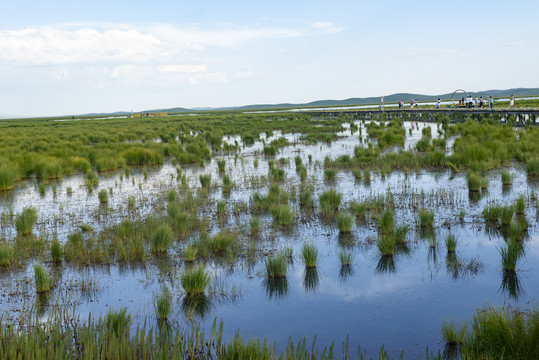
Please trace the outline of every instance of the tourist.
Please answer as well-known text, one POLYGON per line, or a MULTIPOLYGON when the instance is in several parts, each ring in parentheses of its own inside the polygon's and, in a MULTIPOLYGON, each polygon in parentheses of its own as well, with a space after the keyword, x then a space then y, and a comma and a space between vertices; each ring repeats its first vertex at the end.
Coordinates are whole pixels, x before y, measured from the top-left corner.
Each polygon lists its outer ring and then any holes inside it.
POLYGON ((512 93, 509 99, 510 101, 509 106, 510 104, 510 108, 514 108, 515 104, 514 103, 514 96, 512 93))
POLYGON ((440 107, 440 98, 438 98, 436 104, 436 109, 439 109, 440 107))
POLYGON ((490 109, 493 109, 493 98, 491 95, 489 98, 489 105, 490 109))
POLYGON ((483 106, 483 97, 481 96, 479 100, 479 108, 482 108, 483 106))

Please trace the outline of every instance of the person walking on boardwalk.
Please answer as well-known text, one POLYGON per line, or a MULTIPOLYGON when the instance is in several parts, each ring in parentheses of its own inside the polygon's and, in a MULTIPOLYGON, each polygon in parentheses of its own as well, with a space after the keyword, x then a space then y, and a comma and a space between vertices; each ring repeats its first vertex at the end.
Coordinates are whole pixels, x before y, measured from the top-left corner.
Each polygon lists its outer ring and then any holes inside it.
POLYGON ((491 95, 489 98, 489 106, 492 111, 493 108, 493 98, 491 95))
POLYGON ((510 101, 509 106, 511 107, 509 108, 514 108, 515 104, 514 106, 514 96, 512 93, 509 99, 510 101))
POLYGON ((440 98, 438 98, 436 104, 436 109, 439 109, 440 107, 440 101, 441 103, 440 98))

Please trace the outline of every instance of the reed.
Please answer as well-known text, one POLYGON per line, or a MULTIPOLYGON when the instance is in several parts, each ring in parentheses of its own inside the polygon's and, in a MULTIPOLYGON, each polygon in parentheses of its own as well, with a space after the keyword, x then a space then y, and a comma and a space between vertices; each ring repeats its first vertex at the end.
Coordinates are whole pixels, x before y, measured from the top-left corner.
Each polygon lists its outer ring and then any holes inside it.
POLYGON ((285 204, 276 204, 271 207, 270 210, 272 214, 274 220, 278 222, 278 224, 282 227, 288 227, 292 222, 294 217, 293 214, 290 209, 289 205, 285 204))
POLYGON ((211 277, 208 271, 203 267, 203 266, 199 265, 190 269, 186 269, 180 276, 180 281, 182 286, 184 290, 188 296, 193 296, 200 295, 204 293, 211 280, 211 277))
POLYGON ((195 246, 189 245, 190 246, 186 246, 184 250, 184 261, 187 262, 194 262, 194 261, 196 258, 198 251, 198 250, 195 246))
POLYGON ((286 278, 287 274, 287 261, 285 257, 281 256, 274 256, 270 257, 266 257, 265 261, 266 277, 269 279, 286 278))
POLYGON ((407 225, 400 225, 396 227, 395 228, 395 240, 397 245, 405 245, 406 243, 406 235, 408 234, 409 228, 407 225))
POLYGON ((467 183, 469 191, 474 192, 480 191, 481 187, 481 177, 477 174, 475 172, 469 171, 467 174, 467 183))
POLYGON ((526 169, 528 176, 533 176, 531 177, 539 176, 539 157, 534 157, 536 158, 531 158, 526 161, 526 169))
POLYGON ((456 346, 461 345, 464 341, 466 334, 467 328, 467 324, 463 324, 457 329, 454 327, 453 322, 443 321, 441 328, 441 334, 442 338, 446 344, 446 346, 456 346))
POLYGON ((250 229, 251 235, 254 235, 258 233, 260 229, 260 218, 256 216, 252 216, 249 223, 250 225, 250 229))
POLYGON ((126 313, 128 309, 124 308, 117 310, 111 308, 107 313, 104 322, 106 331, 109 336, 113 336, 117 338, 128 338, 132 319, 130 315, 126 313))
POLYGON ((225 167, 226 163, 224 159, 220 159, 222 160, 217 160, 218 170, 219 172, 223 172, 225 171, 225 167))
POLYGON ((18 180, 18 176, 16 168, 12 165, 4 165, 3 163, 0 167, 0 191, 4 191, 13 189, 15 186, 16 181, 18 180))
POLYGON ((222 183, 223 187, 222 189, 224 193, 226 193, 230 192, 230 191, 233 186, 233 184, 229 176, 230 175, 224 174, 222 177, 222 183))
POLYGON ((302 258, 306 268, 314 268, 316 267, 319 260, 319 255, 318 250, 314 244, 310 244, 304 243, 302 249, 302 258))
POLYGON ((494 224, 498 222, 502 215, 503 209, 501 206, 493 205, 486 205, 482 213, 485 220, 488 224, 494 224))
POLYGON ((362 219, 364 219, 368 210, 369 210, 370 205, 367 201, 359 203, 353 200, 350 204, 350 210, 355 214, 357 218, 362 219))
POLYGON ((214 255, 219 256, 226 255, 230 251, 231 251, 233 246, 236 242, 236 238, 234 234, 229 231, 224 230, 214 235, 209 242, 209 246, 210 252, 214 255))
POLYGON ((42 293, 49 292, 50 288, 49 281, 49 276, 43 265, 40 263, 36 263, 34 266, 34 274, 36 290, 37 293, 42 293))
POLYGON ((324 175, 325 179, 330 181, 335 179, 336 174, 336 170, 334 169, 328 168, 330 169, 324 169, 324 175))
POLYGON ((354 221, 353 217, 348 213, 340 213, 337 217, 337 222, 338 228, 340 233, 350 233, 353 225, 354 221))
POLYGON ((392 210, 391 209, 387 209, 382 212, 382 213, 379 218, 378 224, 381 234, 386 235, 388 235, 393 234, 394 230, 394 214, 392 210))
POLYGON ((319 198, 320 209, 322 216, 327 217, 334 217, 335 213, 338 209, 340 205, 342 194, 338 193, 335 189, 331 189, 322 193, 319 198))
POLYGON ((15 226, 18 234, 23 236, 31 233, 34 225, 37 219, 37 212, 36 208, 32 207, 28 207, 23 209, 21 213, 16 217, 15 222, 15 226))
POLYGON ((506 227, 510 225, 512 221, 513 217, 515 211, 513 206, 503 206, 502 209, 500 217, 501 217, 501 226, 506 227))

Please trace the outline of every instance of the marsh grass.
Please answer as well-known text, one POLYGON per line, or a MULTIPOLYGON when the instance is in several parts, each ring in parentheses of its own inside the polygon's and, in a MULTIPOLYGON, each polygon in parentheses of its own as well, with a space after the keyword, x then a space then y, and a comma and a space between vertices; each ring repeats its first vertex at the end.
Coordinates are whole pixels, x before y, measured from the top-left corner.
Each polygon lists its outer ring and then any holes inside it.
POLYGON ((324 169, 324 176, 326 180, 331 181, 335 179, 336 174, 336 170, 334 169, 328 168, 330 169, 324 169))
POLYGON ((526 202, 524 197, 525 196, 521 194, 517 200, 515 204, 515 211, 517 215, 524 215, 526 206, 526 202))
POLYGON ((192 296, 199 295, 204 293, 211 280, 211 277, 208 271, 203 267, 203 266, 199 265, 190 269, 186 269, 180 276, 180 281, 183 288, 188 296, 192 296))
POLYGON ((409 228, 407 225, 400 225, 395 228, 395 239, 396 243, 398 246, 406 244, 406 235, 408 234, 409 228))
POLYGON ((154 309, 156 316, 158 320, 166 320, 170 317, 172 302, 172 296, 168 287, 164 285, 161 293, 156 297, 154 305, 154 309))
POLYGON ((230 175, 224 174, 222 177, 222 186, 223 184, 222 191, 225 193, 229 193, 233 186, 234 185, 229 176, 230 175))
POLYGON ((223 230, 213 236, 209 242, 209 246, 210 252, 214 255, 218 256, 222 256, 227 254, 231 251, 233 247, 236 242, 236 236, 231 232, 227 230, 223 230))
POLYGON ((223 218, 226 214, 226 201, 222 200, 218 201, 217 202, 216 207, 217 211, 217 215, 219 218, 223 218))
POLYGON ((7 243, 1 243, 0 246, 0 267, 5 268, 9 267, 10 266, 14 263, 15 259, 15 252, 12 245, 11 245, 7 243))
POLYGON ((36 208, 32 207, 27 207, 29 208, 24 208, 20 214, 16 216, 15 221, 15 226, 18 234, 23 236, 31 234, 34 225, 37 219, 37 212, 36 208))
POLYGON ((7 165, 2 164, 0 167, 0 191, 4 191, 13 189, 18 178, 17 170, 15 166, 11 164, 7 165))
POLYGON ((79 229, 83 232, 88 232, 93 231, 93 227, 91 225, 83 223, 79 225, 79 229))
POLYGON ((534 157, 536 158, 531 158, 526 161, 526 169, 528 176, 533 176, 531 177, 539 176, 539 157, 534 157))
POLYGON ((539 352, 539 343, 537 340, 539 332, 539 314, 537 310, 533 309, 527 311, 523 311, 519 309, 489 307, 478 310, 474 316, 471 325, 471 333, 464 340, 461 346, 462 359, 536 359, 539 352))
POLYGON ((340 213, 337 217, 337 222, 338 228, 340 233, 350 233, 353 225, 354 221, 353 217, 348 213, 340 213))
POLYGON ((352 169, 352 172, 354 177, 356 181, 361 181, 363 174, 362 176, 362 171, 359 169, 352 169))
POLYGON ((442 338, 447 346, 457 346, 462 344, 466 335, 467 328, 467 324, 462 324, 459 328, 455 328, 452 321, 451 322, 447 321, 443 321, 441 328, 441 334, 442 338))
POLYGON ((252 216, 250 219, 249 223, 250 227, 250 231, 251 235, 255 235, 259 232, 260 228, 260 218, 257 216, 252 216))
POLYGON ((302 249, 302 258, 306 268, 314 268, 316 267, 319 260, 319 255, 318 250, 314 244, 310 244, 304 243, 302 249))
POLYGON ((419 224, 421 228, 432 228, 434 223, 434 212, 426 209, 420 209, 419 212, 418 216, 419 224))
POLYGON ((515 271, 518 262, 521 256, 521 245, 515 241, 509 241, 506 247, 502 247, 498 249, 501 257, 501 264, 504 271, 513 272, 515 271))
POLYGON ((455 235, 453 234, 449 234, 446 236, 445 243, 447 250, 448 253, 455 253, 457 245, 457 240, 455 235))
POLYGON ((107 204, 108 202, 108 193, 106 189, 101 189, 98 194, 98 197, 100 204, 107 204))
POLYGON ((465 209, 460 209, 459 214, 459 219, 462 223, 464 221, 466 213, 465 209))
POLYGON ((41 263, 37 263, 35 264, 34 265, 34 274, 36 290, 37 293, 45 293, 49 291, 50 289, 49 280, 49 276, 46 270, 42 264, 41 263))
POLYGON ((119 338, 124 337, 128 337, 132 319, 130 315, 126 313, 128 309, 124 308, 117 310, 111 308, 107 313, 105 320, 105 326, 107 333, 114 336, 119 338))
POLYGON ((294 216, 288 204, 277 204, 272 206, 270 210, 274 220, 282 227, 287 227, 292 223, 294 216))
POLYGON ((211 174, 201 174, 199 177, 200 183, 203 189, 204 188, 209 188, 211 184, 211 174))
POLYGON ((481 177, 477 174, 475 172, 469 171, 467 174, 467 183, 469 191, 474 192, 480 191, 481 187, 481 177))
POLYGON ((266 277, 269 279, 286 278, 287 274, 287 261, 285 257, 277 255, 279 256, 271 256, 266 258, 265 261, 266 277))
POLYGON ((493 224, 497 223, 500 218, 501 218, 503 209, 501 206, 491 204, 486 206, 485 207, 482 213, 484 218, 487 223, 492 225, 493 224))
POLYGON ((358 219, 364 219, 369 209, 370 205, 367 201, 361 203, 354 201, 353 200, 350 204, 350 208, 351 212, 355 214, 358 219))
POLYGON ((501 172, 501 177, 502 185, 507 186, 512 184, 513 182, 513 175, 507 170, 503 169, 501 172))
POLYGON ((341 250, 339 253, 339 259, 342 267, 343 266, 349 266, 352 264, 353 260, 353 254, 350 252, 346 252, 348 251, 341 250))
POLYGON ((379 218, 378 224, 380 231, 383 235, 389 235, 393 234, 394 230, 394 214, 393 210, 389 209, 385 209, 382 213, 379 218))
POLYGON ((62 246, 57 238, 54 238, 51 243, 51 247, 50 250, 51 256, 53 263, 57 264, 61 262, 62 260, 63 255, 62 246))
POLYGON ((393 236, 380 236, 377 238, 376 245, 377 247, 381 256, 384 257, 390 257, 394 255, 396 248, 396 244, 395 237, 393 236))
POLYGON ((196 258, 198 251, 198 250, 195 246, 189 245, 185 247, 184 252, 184 261, 187 262, 194 262, 196 258))
POLYGON ((319 198, 320 207, 320 211, 322 216, 328 218, 334 218, 335 214, 339 207, 341 202, 342 194, 338 193, 336 189, 331 189, 322 193, 319 198))
POLYGON ((218 170, 220 172, 224 172, 225 170, 226 161, 223 159, 219 160, 217 160, 218 170))
POLYGON ((512 206, 505 206, 502 208, 501 215, 501 226, 506 227, 510 225, 512 221, 514 213, 514 207, 512 206))
POLYGON ((157 255, 162 255, 166 253, 173 240, 173 232, 169 225, 165 224, 160 224, 157 228, 152 236, 151 241, 151 252, 157 255))

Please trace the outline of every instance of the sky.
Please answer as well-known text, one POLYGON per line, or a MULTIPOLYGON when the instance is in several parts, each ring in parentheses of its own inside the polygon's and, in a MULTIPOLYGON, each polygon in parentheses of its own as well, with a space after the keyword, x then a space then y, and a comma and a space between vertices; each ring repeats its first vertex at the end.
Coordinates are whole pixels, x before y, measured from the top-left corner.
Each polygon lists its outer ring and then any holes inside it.
POLYGON ((436 95, 463 89, 470 91, 524 87, 539 87, 539 23, 536 18, 539 11, 539 0, 459 2, 435 1, 321 1, 317 0, 229 1, 49 0, 0 0, 0 115, 35 116, 51 116, 182 107, 188 108, 237 106, 253 104, 302 103, 324 99, 379 96, 402 92, 436 95))

